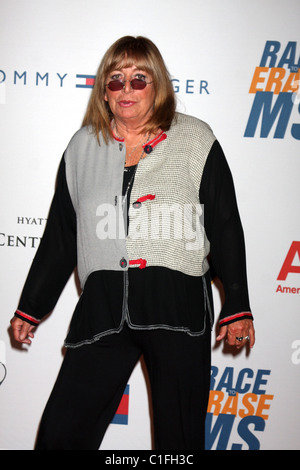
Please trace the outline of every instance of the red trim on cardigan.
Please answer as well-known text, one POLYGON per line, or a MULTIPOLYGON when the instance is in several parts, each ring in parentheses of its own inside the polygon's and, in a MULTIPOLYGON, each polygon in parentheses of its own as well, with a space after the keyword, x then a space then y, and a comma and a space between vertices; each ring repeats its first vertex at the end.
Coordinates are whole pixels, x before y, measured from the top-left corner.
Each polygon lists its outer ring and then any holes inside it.
POLYGON ((112 129, 112 134, 114 139, 119 142, 123 142, 122 143, 124 142, 124 138, 118 137, 117 137, 113 131, 112 129))
MULTIPOLYGON (((163 131, 162 130, 159 134, 150 141, 145 143, 143 146, 144 149, 147 146, 154 147, 160 142, 166 139, 167 137, 166 133, 163 131)), ((113 138, 119 142, 124 142, 125 140, 125 139, 121 137, 117 137, 113 131, 112 129, 113 138)))
POLYGON ((155 199, 155 195, 149 194, 144 196, 143 196, 139 198, 138 198, 136 202, 141 202, 141 203, 147 200, 151 200, 155 199))
POLYGON ((36 324, 39 324, 41 320, 39 320, 19 310, 16 310, 16 313, 21 316, 30 321, 36 324))
POLYGON ((133 265, 140 264, 139 269, 144 269, 146 266, 147 261, 145 259, 139 258, 141 259, 131 260, 129 261, 129 265, 133 265))
POLYGON ((221 325, 230 321, 231 322, 235 320, 237 320, 242 317, 248 317, 252 319, 253 317, 251 312, 242 312, 232 315, 220 320, 219 323, 221 325))
POLYGON ((145 150, 145 147, 149 146, 153 149, 158 143, 166 139, 167 138, 167 134, 163 131, 162 130, 159 134, 150 141, 144 144, 143 147, 145 150))

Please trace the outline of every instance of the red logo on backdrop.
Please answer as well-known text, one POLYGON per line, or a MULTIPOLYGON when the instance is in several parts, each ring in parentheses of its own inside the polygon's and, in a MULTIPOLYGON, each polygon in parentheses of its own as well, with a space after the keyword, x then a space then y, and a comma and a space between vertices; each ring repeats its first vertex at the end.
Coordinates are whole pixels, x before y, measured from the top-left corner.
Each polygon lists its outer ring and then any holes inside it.
MULTIPOLYGON (((277 280, 282 281, 286 281, 289 274, 292 273, 296 274, 300 274, 300 241, 293 241, 289 249, 280 271, 277 280)), ((300 288, 293 286, 286 286, 279 284, 276 290, 276 292, 296 294, 300 294, 300 288)))

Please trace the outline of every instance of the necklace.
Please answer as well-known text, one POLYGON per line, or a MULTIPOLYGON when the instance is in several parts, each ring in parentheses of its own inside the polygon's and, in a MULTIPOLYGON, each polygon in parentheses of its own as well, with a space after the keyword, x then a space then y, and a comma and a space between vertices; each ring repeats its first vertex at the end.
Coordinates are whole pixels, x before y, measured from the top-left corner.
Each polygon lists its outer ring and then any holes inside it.
MULTIPOLYGON (((138 163, 141 158, 143 158, 144 150, 144 146, 149 139, 150 137, 150 132, 147 136, 147 132, 139 141, 135 146, 126 148, 131 149, 129 153, 126 156, 125 162, 125 166, 133 165, 138 163), (135 157, 131 163, 130 161, 130 157, 137 151, 140 146, 142 146, 142 151, 140 155, 135 157)), ((125 140, 118 133, 116 123, 117 122, 113 121, 113 126, 114 132, 116 136, 119 140, 125 140)))
POLYGON ((135 158, 135 160, 134 158, 135 164, 137 159, 137 163, 142 157, 144 152, 144 147, 143 147, 147 141, 147 135, 146 133, 140 141, 139 141, 137 145, 133 147, 128 147, 132 149, 126 157, 125 161, 125 165, 129 164, 130 160, 130 157, 137 151, 138 147, 140 147, 142 144, 142 151, 140 156, 135 158))

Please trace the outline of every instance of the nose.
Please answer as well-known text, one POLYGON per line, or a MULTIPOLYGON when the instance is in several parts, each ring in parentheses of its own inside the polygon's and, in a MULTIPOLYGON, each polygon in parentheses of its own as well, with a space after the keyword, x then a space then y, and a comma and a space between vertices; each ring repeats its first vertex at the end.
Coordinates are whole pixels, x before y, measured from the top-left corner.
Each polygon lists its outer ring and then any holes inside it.
POLYGON ((128 80, 124 80, 124 83, 123 92, 127 94, 132 92, 131 81, 129 78, 128 80))

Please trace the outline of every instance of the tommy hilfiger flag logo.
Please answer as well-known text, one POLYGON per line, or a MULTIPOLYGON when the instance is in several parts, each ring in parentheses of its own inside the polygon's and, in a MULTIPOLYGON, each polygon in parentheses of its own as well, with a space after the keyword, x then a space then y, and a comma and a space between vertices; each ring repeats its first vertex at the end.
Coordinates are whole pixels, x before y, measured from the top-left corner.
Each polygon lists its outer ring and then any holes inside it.
POLYGON ((127 384, 123 395, 118 408, 114 417, 112 421, 113 424, 117 424, 126 425, 128 424, 128 420, 129 402, 129 384, 127 384))
POLYGON ((81 82, 76 84, 76 88, 93 88, 95 81, 95 76, 93 75, 86 75, 78 74, 77 73, 76 78, 81 82))

